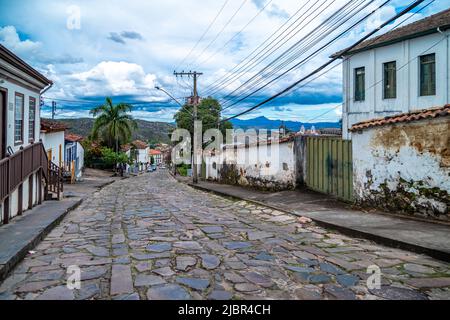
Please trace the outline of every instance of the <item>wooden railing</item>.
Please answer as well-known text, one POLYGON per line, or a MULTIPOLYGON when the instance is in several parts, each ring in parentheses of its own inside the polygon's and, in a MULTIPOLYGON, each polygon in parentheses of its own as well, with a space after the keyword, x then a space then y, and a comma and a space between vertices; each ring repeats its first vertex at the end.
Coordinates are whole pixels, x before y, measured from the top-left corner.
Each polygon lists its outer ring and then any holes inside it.
POLYGON ((59 168, 48 160, 43 144, 40 142, 38 143, 33 143, 26 147, 22 148, 12 155, 8 156, 0 161, 0 203, 4 202, 4 216, 3 223, 8 223, 9 219, 9 204, 11 194, 17 189, 19 190, 18 209, 18 214, 22 214, 22 209, 23 185, 27 180, 30 181, 30 176, 36 173, 39 175, 39 181, 36 187, 39 189, 38 196, 38 203, 42 203, 42 177, 46 182, 44 192, 44 197, 47 198, 48 191, 56 193, 59 199, 63 191, 62 182, 62 174, 59 168))
POLYGON ((62 168, 58 167, 57 165, 50 161, 49 163, 48 172, 48 191, 52 192, 56 194, 58 199, 60 199, 60 197, 63 191, 63 175, 62 168))

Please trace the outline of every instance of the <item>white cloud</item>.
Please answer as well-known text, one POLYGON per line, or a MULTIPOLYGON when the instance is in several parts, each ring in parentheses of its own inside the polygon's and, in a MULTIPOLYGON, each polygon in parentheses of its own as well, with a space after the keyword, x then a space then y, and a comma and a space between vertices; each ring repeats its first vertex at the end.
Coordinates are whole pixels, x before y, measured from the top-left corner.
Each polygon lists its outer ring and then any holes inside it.
POLYGON ((34 53, 41 47, 41 43, 32 41, 28 39, 22 41, 19 36, 15 27, 13 26, 6 26, 4 27, 0 27, 0 43, 17 54, 23 56, 28 56, 34 53))
POLYGON ((103 61, 87 71, 79 73, 73 74, 70 78, 78 80, 81 87, 77 89, 90 96, 107 95, 139 95, 148 94, 148 91, 153 89, 155 85, 156 76, 152 74, 146 74, 141 66, 137 64, 125 62, 103 61))

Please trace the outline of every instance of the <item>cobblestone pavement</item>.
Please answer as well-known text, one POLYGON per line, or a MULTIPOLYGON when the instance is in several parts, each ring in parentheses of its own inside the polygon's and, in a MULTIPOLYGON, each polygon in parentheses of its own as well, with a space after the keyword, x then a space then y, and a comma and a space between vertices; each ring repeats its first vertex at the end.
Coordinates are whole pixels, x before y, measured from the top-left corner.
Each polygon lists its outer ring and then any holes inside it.
POLYGON ((450 299, 450 265, 428 257, 377 245, 369 241, 347 237, 314 225, 297 217, 241 201, 234 201, 195 190, 172 179, 166 172, 162 171, 116 182, 91 196, 76 210, 72 212, 27 257, 0 286, 0 299, 450 299), (366 284, 367 266, 378 265, 382 270, 381 290, 368 290, 366 284), (81 289, 67 290, 67 268, 75 264, 81 268, 81 289))

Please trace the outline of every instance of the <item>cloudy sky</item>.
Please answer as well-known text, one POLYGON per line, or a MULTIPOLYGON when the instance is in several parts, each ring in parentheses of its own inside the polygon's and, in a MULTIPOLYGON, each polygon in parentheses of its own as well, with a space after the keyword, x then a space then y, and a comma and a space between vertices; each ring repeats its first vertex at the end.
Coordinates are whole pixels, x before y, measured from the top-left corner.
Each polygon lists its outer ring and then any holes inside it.
MULTIPOLYGON (((354 22, 384 2, 380 0, 354 0, 346 7, 347 13, 354 8, 356 13, 340 26, 321 33, 315 31, 335 12, 350 0, 177 0, 156 1, 152 0, 99 0, 94 1, 70 0, 0 0, 0 42, 54 81, 54 87, 46 93, 44 116, 48 116, 51 99, 57 99, 58 117, 71 117, 88 116, 89 109, 103 100, 105 96, 112 96, 114 101, 133 103, 135 116, 142 119, 172 122, 178 107, 163 93, 154 89, 157 84, 181 100, 192 92, 192 79, 173 77, 173 70, 196 70, 204 73, 199 79, 199 93, 222 99, 226 115, 233 115, 276 93, 329 59, 329 55, 349 45, 413 1, 391 1, 375 14, 328 46, 316 56, 241 102, 235 102, 268 82, 285 70, 304 59, 354 22), (299 42, 297 54, 282 68, 261 70, 279 57, 286 49, 299 42), (244 83, 259 72, 261 76, 255 79, 256 83, 244 83), (230 74, 233 69, 240 72, 230 74), (213 83, 222 84, 216 88, 213 83)), ((306 121, 337 121, 340 115, 341 89, 341 68, 338 64, 334 69, 278 99, 242 117, 251 118, 263 115, 271 119, 284 119, 306 121)), ((382 31, 386 31, 406 18, 408 23, 447 8, 449 3, 444 0, 427 0, 418 9, 430 2, 434 2, 417 14, 406 16, 382 31)))

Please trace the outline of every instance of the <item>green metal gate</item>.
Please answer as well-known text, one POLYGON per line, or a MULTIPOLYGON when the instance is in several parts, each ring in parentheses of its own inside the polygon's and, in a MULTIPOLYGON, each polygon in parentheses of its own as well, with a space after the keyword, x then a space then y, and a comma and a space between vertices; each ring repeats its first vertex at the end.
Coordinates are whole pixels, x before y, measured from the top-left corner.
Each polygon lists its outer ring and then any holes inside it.
POLYGON ((343 140, 337 137, 307 137, 307 183, 308 187, 316 191, 336 196, 338 198, 347 201, 353 201, 353 195, 352 144, 350 140, 343 140))

